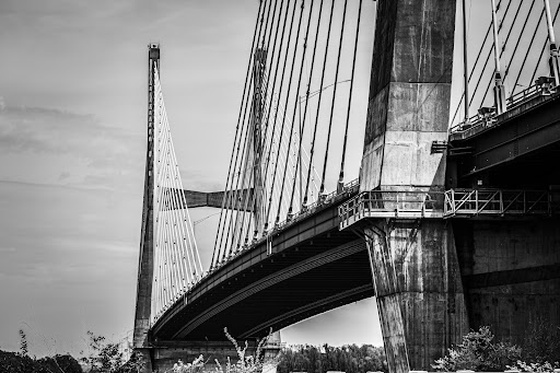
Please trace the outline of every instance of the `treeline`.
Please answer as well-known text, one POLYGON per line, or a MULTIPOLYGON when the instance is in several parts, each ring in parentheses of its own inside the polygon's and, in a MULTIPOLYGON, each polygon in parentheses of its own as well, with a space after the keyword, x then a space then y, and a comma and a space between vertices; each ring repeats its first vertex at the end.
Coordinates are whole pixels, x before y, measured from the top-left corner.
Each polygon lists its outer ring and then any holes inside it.
POLYGON ((14 352, 6 352, 0 350, 0 373, 51 373, 55 372, 72 373, 82 373, 82 368, 76 359, 69 355, 56 355, 52 357, 46 357, 38 359, 34 359, 26 355, 14 352))
POLYGON ((133 354, 129 357, 120 347, 118 343, 111 343, 106 341, 105 337, 96 335, 88 330, 89 346, 89 354, 80 357, 79 360, 68 354, 58 354, 41 358, 31 357, 29 354, 27 338, 25 333, 20 329, 20 352, 9 352, 0 350, 0 373, 113 373, 138 373, 144 365, 141 357, 133 354))
POLYGON ((380 371, 387 372, 387 363, 383 347, 376 347, 372 345, 366 345, 358 346, 354 344, 341 347, 336 347, 325 345, 320 348, 308 345, 283 349, 277 369, 278 373, 302 372, 313 373, 324 373, 328 371, 343 371, 347 373, 365 373, 369 371, 380 371))

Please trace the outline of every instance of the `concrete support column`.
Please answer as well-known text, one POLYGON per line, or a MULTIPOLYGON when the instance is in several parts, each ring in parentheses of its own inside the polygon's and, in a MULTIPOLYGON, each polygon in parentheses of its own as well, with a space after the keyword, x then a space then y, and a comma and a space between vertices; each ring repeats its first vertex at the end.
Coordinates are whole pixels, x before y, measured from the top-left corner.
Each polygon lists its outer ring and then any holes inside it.
MULTIPOLYGON (((432 143, 447 141, 453 57, 456 0, 379 0, 378 4, 369 101, 359 187, 362 191, 379 190, 397 191, 406 195, 422 197, 423 192, 442 192, 445 186, 446 158, 444 153, 432 151, 432 143)), ((452 232, 443 220, 417 219, 409 220, 381 218, 370 220, 363 229, 368 247, 382 330, 390 373, 407 373, 411 370, 431 370, 430 364, 468 331, 465 307, 452 232)))
POLYGON ((264 362, 263 366, 262 373, 276 373, 279 360, 278 358, 281 350, 281 340, 280 331, 276 331, 271 335, 263 349, 264 351, 264 362))
POLYGON ((426 220, 381 221, 365 229, 381 325, 389 370, 395 373, 407 373, 411 370, 431 370, 431 365, 435 359, 445 354, 447 348, 468 332, 468 324, 460 273, 451 232, 446 227, 442 221, 426 220))

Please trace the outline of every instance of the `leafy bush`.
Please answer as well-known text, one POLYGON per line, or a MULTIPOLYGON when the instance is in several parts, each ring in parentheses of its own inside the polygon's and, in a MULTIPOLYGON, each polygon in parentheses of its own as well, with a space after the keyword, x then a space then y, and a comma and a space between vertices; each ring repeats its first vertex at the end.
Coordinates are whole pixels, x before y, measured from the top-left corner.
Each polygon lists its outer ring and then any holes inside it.
POLYGON ((527 334, 523 344, 523 360, 542 365, 548 362, 556 362, 560 361, 560 328, 540 318, 535 321, 530 323, 527 334))
MULTIPOLYGON (((223 365, 217 360, 215 360, 216 366, 216 373, 261 373, 265 362, 263 354, 263 348, 269 339, 270 335, 263 339, 257 344, 257 348, 254 356, 247 354, 248 343, 245 341, 245 345, 242 349, 236 340, 228 333, 227 328, 224 328, 224 332, 227 339, 234 345, 238 358, 238 359, 234 364, 229 357, 223 365)), ((171 372, 176 373, 197 373, 202 371, 205 366, 203 355, 201 355, 191 363, 184 364, 180 359, 172 368, 171 372)))
POLYGON ((87 371, 93 373, 129 373, 140 372, 144 366, 144 362, 141 356, 134 354, 127 360, 124 353, 118 343, 111 343, 107 342, 105 337, 96 335, 92 332, 88 330, 89 344, 91 355, 81 358, 82 363, 87 367, 87 371))
POLYGON ((192 361, 194 362, 185 364, 180 360, 175 364, 172 370, 172 372, 177 373, 196 373, 201 372, 205 365, 204 358, 203 360, 203 355, 201 355, 196 359, 192 361))
POLYGON ((462 343, 452 348, 448 349, 448 353, 443 357, 435 361, 432 367, 437 371, 454 372, 458 370, 489 371, 503 371, 521 359, 521 348, 513 344, 501 342, 494 342, 494 335, 486 325, 477 331, 472 331, 463 337, 462 343))
POLYGON ((53 357, 46 357, 37 360, 21 353, 0 351, 0 372, 4 373, 80 373, 84 372, 76 359, 69 355, 56 355, 53 357))
POLYGON ((554 365, 547 362, 543 363, 531 363, 527 364, 527 363, 521 361, 517 361, 513 366, 507 367, 512 370, 516 370, 520 372, 543 373, 548 373, 553 371, 554 369, 559 368, 559 364, 556 362, 554 365))

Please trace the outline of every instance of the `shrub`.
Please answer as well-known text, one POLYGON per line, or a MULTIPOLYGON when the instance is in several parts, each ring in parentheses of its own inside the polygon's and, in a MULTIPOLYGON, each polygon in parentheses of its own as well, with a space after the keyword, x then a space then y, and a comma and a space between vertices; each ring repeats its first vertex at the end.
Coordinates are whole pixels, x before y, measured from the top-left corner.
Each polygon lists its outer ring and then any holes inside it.
POLYGON ((521 348, 513 344, 501 342, 494 342, 494 335, 486 325, 477 331, 472 331, 463 337, 462 343, 452 348, 448 349, 448 353, 443 357, 435 361, 432 367, 437 371, 453 371, 462 370, 485 371, 504 371, 508 366, 513 365, 521 358, 521 348))
POLYGON ((547 362, 556 362, 560 361, 560 328, 542 319, 539 318, 535 321, 530 323, 523 345, 523 360, 542 365, 547 362))

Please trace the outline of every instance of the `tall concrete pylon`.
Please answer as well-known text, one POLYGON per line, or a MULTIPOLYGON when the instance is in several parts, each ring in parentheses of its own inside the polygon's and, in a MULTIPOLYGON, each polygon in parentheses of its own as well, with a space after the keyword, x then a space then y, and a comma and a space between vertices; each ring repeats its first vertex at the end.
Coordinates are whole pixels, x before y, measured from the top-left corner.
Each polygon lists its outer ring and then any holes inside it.
POLYGON ((154 135, 155 113, 155 74, 159 69, 160 49, 158 44, 150 44, 148 52, 149 71, 148 78, 148 104, 147 127, 147 146, 142 217, 139 263, 137 282, 137 291, 133 338, 133 347, 135 351, 143 355, 146 364, 145 371, 151 372, 151 362, 149 344, 149 333, 151 317, 152 295, 152 285, 154 269, 154 173, 154 135))
MULTIPOLYGON (((453 55, 456 1, 447 0, 379 0, 378 5, 368 111, 363 155, 360 176, 361 191, 379 190, 398 191, 409 198, 444 189, 446 164, 445 154, 431 152, 433 143, 447 141, 453 55)), ((430 364, 445 353, 448 347, 468 331, 467 316, 452 229, 441 220, 395 218, 391 219, 372 219, 362 228, 369 252, 380 320, 389 369, 393 373, 407 373, 411 370, 431 370, 430 364)))

